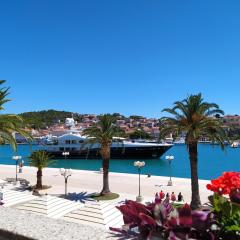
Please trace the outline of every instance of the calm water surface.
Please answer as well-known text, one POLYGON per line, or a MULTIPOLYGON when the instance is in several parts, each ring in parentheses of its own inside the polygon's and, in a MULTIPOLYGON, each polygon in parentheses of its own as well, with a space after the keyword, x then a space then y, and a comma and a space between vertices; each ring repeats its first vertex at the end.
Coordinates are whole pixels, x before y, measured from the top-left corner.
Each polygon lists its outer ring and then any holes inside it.
MULTIPOLYGON (((223 171, 240 171, 240 148, 235 149, 228 147, 223 151, 221 150, 220 146, 214 146, 206 144, 199 144, 199 178, 204 179, 210 179, 218 177, 223 171)), ((169 176, 169 167, 168 163, 165 159, 165 155, 174 155, 175 158, 172 164, 172 174, 176 177, 190 177, 190 170, 187 150, 185 145, 179 145, 173 147, 164 155, 159 159, 150 159, 144 160, 146 164, 142 171, 143 173, 148 174, 165 176, 169 176)), ((101 166, 101 160, 96 159, 83 160, 85 159, 73 160, 68 159, 66 160, 58 160, 50 167, 61 168, 59 167, 86 170, 98 170, 101 166)), ((131 173, 136 173, 136 170, 133 164, 135 160, 131 159, 125 160, 119 160, 115 159, 110 161, 110 171, 114 172, 131 173)), ((12 158, 13 152, 9 145, 0 146, 0 164, 15 164, 15 162, 12 158)), ((31 151, 37 149, 37 146, 30 147, 26 145, 21 145, 18 149, 18 155, 22 155, 26 166, 28 164, 28 157, 31 151)))

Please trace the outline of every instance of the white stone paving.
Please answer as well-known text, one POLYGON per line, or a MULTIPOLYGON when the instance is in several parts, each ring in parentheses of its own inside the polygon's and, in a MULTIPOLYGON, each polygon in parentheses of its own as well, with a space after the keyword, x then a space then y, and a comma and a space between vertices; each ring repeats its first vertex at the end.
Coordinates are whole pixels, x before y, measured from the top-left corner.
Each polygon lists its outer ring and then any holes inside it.
MULTIPOLYGON (((8 208, 4 208, 0 207, 0 231, 3 230, 8 231, 14 234, 18 234, 22 236, 28 237, 35 240, 117 240, 116 236, 114 236, 105 230, 102 229, 80 224, 72 223, 63 220, 50 218, 39 215, 36 218, 36 214, 25 212, 15 209, 8 208)), ((14 239, 18 239, 15 235, 14 239)))

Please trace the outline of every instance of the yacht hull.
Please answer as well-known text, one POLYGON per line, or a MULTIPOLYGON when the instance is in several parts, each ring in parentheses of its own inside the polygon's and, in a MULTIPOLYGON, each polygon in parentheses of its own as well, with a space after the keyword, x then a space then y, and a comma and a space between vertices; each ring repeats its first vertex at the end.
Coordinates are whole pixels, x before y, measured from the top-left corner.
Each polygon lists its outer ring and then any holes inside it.
MULTIPOLYGON (((111 159, 157 159, 159 158, 167 151, 173 146, 170 145, 166 145, 168 146, 159 146, 137 147, 111 147, 111 159)), ((94 149, 85 150, 77 151, 69 151, 69 155, 66 157, 69 159, 96 159, 101 158, 100 151, 100 150, 96 148, 94 149)), ((48 150, 46 151, 53 156, 53 158, 58 159, 62 159, 66 158, 62 155, 62 151, 52 151, 48 150)))

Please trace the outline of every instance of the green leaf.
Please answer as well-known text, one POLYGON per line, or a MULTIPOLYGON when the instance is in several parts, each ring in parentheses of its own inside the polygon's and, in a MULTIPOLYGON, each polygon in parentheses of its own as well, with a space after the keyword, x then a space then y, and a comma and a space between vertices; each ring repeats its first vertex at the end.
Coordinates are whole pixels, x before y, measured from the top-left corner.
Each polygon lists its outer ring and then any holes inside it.
POLYGON ((231 201, 232 207, 232 214, 234 215, 239 214, 240 217, 240 204, 232 202, 231 201))
POLYGON ((230 217, 232 214, 232 210, 231 203, 227 201, 225 203, 224 201, 221 205, 222 214, 227 217, 230 217))

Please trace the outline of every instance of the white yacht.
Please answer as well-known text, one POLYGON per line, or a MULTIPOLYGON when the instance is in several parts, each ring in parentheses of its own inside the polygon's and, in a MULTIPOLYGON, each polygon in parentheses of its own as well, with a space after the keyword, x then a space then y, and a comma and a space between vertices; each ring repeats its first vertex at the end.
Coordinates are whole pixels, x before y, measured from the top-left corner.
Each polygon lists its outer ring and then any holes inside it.
MULTIPOLYGON (((59 159, 64 157, 62 153, 65 152, 69 152, 68 158, 73 158, 77 159, 82 158, 86 158, 93 159, 100 158, 100 154, 99 152, 100 148, 100 144, 90 144, 87 137, 83 136, 78 132, 70 132, 59 137, 49 136, 49 138, 46 138, 42 146, 42 149, 51 154, 55 158, 59 159)), ((158 158, 164 154, 168 150, 173 146, 173 144, 161 143, 146 142, 130 141, 123 138, 115 138, 111 146, 111 158, 120 159, 139 159, 158 158)))

